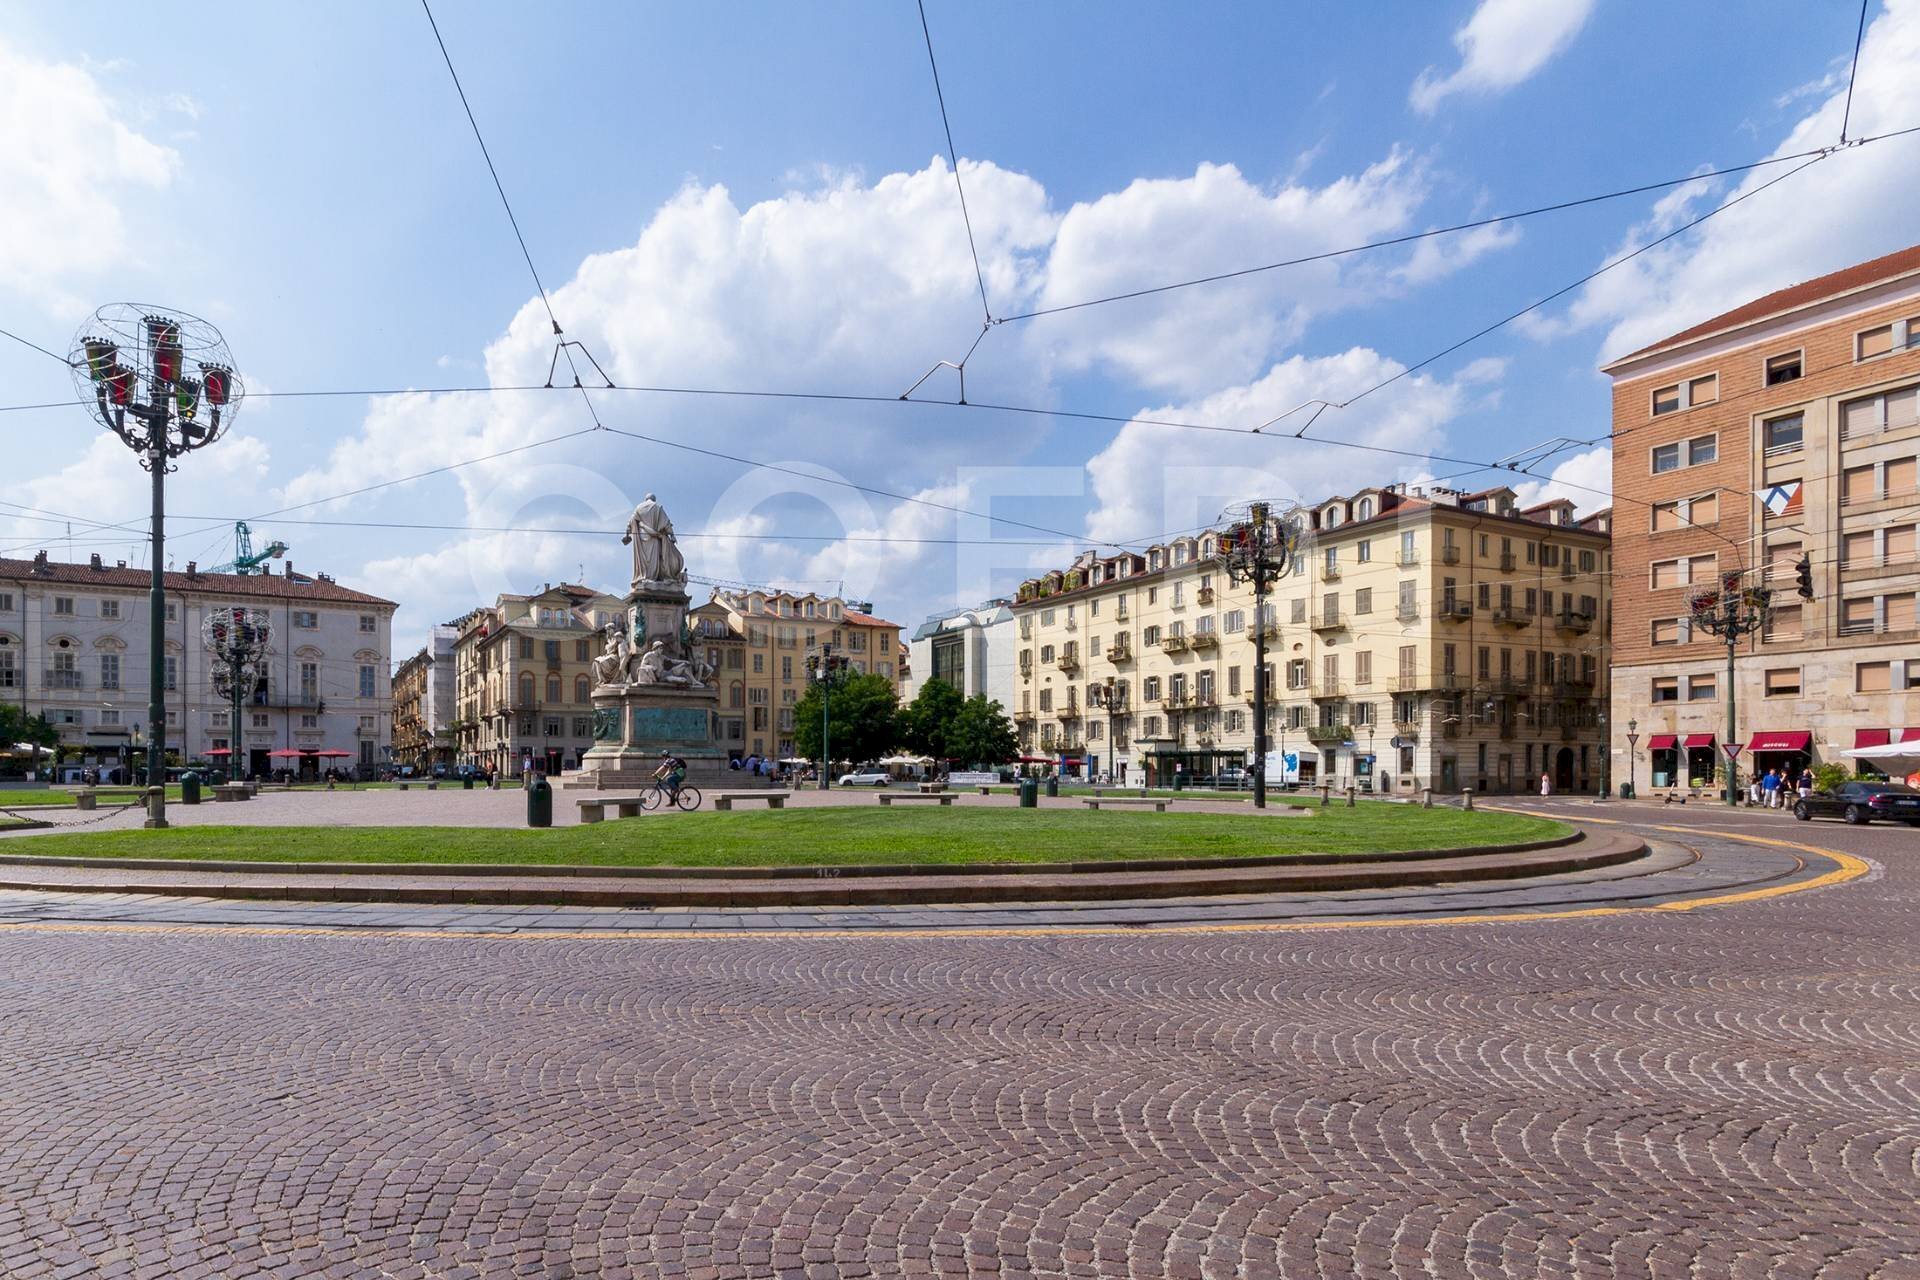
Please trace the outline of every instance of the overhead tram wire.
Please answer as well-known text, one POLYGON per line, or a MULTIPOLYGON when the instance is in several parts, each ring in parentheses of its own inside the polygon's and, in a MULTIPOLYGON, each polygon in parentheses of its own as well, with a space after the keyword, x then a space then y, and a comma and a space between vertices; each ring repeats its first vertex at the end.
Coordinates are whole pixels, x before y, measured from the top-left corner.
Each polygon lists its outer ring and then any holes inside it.
MULTIPOLYGON (((998 317, 992 323, 1001 325, 1177 291, 1340 258, 1647 193, 1832 154, 1834 147, 1820 147, 1740 164, 1709 169, 1678 178, 1663 180, 1510 212, 1239 269, 998 317)), ((1920 132, 1920 124, 1852 140, 1845 145, 1852 148, 1920 132)))
POLYGON ((1850 119, 1851 105, 1855 88, 1869 0, 1862 0, 1856 34, 1856 42, 1850 70, 1839 140, 1842 146, 1849 145, 1847 135, 1850 119))
POLYGON ((601 425, 591 400, 586 398, 573 355, 550 301, 549 295, 540 276, 483 135, 431 9, 429 0, 420 1, 471 128, 538 293, 558 343, 557 352, 564 353, 574 377, 574 387, 580 388, 596 427, 601 425))
POLYGON ((986 325, 990 326, 995 323, 990 307, 962 181, 953 137, 925 7, 925 0, 918 0, 918 9, 949 155, 964 222, 986 325))

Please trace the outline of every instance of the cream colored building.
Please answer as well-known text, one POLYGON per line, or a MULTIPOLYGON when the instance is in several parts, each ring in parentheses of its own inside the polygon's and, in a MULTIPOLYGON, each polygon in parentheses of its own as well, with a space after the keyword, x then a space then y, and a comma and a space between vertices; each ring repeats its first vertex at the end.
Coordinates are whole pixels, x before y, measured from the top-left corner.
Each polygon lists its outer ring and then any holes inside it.
POLYGON ((824 644, 847 657, 854 671, 885 676, 899 689, 904 676, 905 655, 898 624, 873 616, 871 604, 853 604, 836 597, 759 590, 735 592, 718 590, 709 603, 689 612, 695 639, 708 645, 708 657, 720 675, 720 711, 723 743, 734 753, 782 758, 794 756, 794 708, 807 687, 806 657, 824 644))
POLYGON ((1509 488, 1474 493, 1395 486, 1322 501, 1287 517, 1298 524, 1298 553, 1257 619, 1251 589, 1232 583, 1219 565, 1211 532, 1111 557, 1088 552, 1068 567, 1022 584, 1017 595, 1018 654, 1013 714, 1024 753, 1083 762, 1075 767, 1153 783, 1230 775, 1252 761, 1256 626, 1268 629, 1269 751, 1297 758, 1297 779, 1410 793, 1420 788, 1503 792, 1535 789, 1545 772, 1559 790, 1593 791, 1604 785, 1609 591, 1607 512, 1579 520, 1567 501, 1521 510, 1509 488))
POLYGON ((454 646, 457 717, 452 726, 460 763, 488 766, 504 776, 518 776, 529 759, 550 775, 577 768, 582 755, 592 746, 591 661, 603 649, 599 629, 626 616, 622 599, 578 584, 561 584, 530 595, 506 595, 458 620, 459 637, 454 646))

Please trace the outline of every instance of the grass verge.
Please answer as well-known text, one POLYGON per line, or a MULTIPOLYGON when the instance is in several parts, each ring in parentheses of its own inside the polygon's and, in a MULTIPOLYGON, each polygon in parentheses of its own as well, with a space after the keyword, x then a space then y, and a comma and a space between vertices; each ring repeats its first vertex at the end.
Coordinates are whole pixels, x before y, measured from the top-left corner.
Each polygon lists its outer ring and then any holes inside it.
POLYGON ((1548 839, 1568 831, 1562 823, 1527 815, 1370 804, 1322 811, 1309 820, 1247 814, 1168 814, 976 807, 918 809, 842 807, 657 816, 548 830, 439 827, 284 827, 198 826, 14 838, 0 847, 3 854, 220 860, 410 863, 499 863, 652 866, 772 866, 874 863, 1052 862, 1160 857, 1265 856, 1444 849, 1548 839))

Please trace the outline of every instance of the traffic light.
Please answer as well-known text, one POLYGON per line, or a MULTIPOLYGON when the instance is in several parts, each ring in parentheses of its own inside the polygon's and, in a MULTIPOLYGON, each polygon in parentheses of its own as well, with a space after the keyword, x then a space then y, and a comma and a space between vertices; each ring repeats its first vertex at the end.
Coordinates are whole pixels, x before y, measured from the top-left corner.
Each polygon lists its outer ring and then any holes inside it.
POLYGON ((1810 557, 1803 555, 1796 564, 1795 570, 1797 593, 1802 600, 1812 601, 1815 597, 1810 557))

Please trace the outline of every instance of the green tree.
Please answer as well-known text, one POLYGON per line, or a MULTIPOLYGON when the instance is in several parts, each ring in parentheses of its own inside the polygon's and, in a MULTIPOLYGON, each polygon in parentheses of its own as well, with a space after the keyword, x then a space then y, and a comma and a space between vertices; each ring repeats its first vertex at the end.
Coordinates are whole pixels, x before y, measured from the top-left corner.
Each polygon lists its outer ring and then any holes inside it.
POLYGON ((958 690, 944 680, 930 679, 921 688, 913 702, 900 710, 900 740, 908 750, 940 760, 951 758, 966 759, 966 755, 951 746, 951 737, 965 702, 958 690))
POLYGON ((59 747, 58 729, 42 714, 28 716, 19 707, 0 702, 0 749, 11 749, 18 744, 30 744, 35 747, 50 749, 59 747))
MULTIPOLYGON (((856 674, 836 681, 826 699, 830 718, 828 749, 833 758, 862 762, 880 758, 893 748, 900 738, 898 698, 891 680, 884 676, 856 674)), ((821 739, 822 685, 811 685, 795 707, 794 743, 799 754, 815 761, 822 760, 821 739)))
POLYGON ((1017 759, 1018 749, 1014 726, 999 702, 980 695, 974 695, 963 703, 953 718, 945 739, 948 756, 967 764, 997 765, 1017 759))

